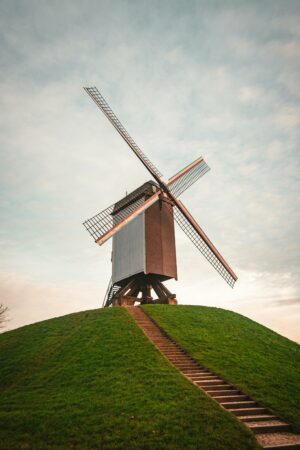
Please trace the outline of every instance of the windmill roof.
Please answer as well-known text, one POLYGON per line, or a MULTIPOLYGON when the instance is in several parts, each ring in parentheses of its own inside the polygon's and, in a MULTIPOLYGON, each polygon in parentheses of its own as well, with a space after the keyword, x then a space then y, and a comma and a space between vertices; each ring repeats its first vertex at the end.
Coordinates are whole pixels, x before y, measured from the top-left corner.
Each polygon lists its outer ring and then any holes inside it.
POLYGON ((151 195, 154 191, 153 187, 154 188, 159 188, 158 184, 150 180, 139 187, 127 195, 116 203, 115 204, 112 214, 114 214, 126 207, 130 204, 133 203, 147 194, 151 195))

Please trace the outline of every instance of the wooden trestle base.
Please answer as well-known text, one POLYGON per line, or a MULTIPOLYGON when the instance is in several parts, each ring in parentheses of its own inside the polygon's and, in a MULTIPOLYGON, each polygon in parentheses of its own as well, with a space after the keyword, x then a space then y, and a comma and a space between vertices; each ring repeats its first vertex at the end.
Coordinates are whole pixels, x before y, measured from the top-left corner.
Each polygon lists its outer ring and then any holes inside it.
POLYGON ((122 287, 120 291, 116 294, 112 300, 112 306, 133 306, 137 302, 141 304, 177 304, 176 295, 171 293, 161 281, 156 276, 146 275, 141 275, 139 274, 122 287), (151 295, 152 289, 158 297, 155 300, 151 295), (141 293, 140 297, 137 296, 141 293))

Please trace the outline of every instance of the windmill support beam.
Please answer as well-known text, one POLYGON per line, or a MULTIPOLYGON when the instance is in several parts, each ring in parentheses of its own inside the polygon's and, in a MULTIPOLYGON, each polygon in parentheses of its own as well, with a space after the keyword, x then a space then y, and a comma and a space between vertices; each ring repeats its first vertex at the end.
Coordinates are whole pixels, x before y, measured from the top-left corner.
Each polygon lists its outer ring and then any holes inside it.
POLYGON ((177 304, 176 295, 171 293, 157 276, 153 275, 144 275, 138 274, 128 281, 124 285, 113 297, 111 300, 106 302, 105 306, 132 306, 136 303, 145 304, 177 304), (152 291, 157 295, 157 298, 153 298, 152 291))

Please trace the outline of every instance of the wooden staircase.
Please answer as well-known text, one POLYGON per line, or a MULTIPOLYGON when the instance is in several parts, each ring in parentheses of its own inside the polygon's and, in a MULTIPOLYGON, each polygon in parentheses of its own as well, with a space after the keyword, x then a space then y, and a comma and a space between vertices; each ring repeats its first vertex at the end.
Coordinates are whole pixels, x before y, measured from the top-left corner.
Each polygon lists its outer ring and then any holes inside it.
POLYGON ((154 322, 140 307, 127 307, 129 312, 146 335, 164 356, 188 379, 240 420, 255 434, 258 441, 264 449, 275 450, 300 449, 300 435, 293 433, 291 425, 283 420, 248 396, 244 394, 241 390, 227 382, 216 374, 197 362, 191 357, 161 329, 154 322))

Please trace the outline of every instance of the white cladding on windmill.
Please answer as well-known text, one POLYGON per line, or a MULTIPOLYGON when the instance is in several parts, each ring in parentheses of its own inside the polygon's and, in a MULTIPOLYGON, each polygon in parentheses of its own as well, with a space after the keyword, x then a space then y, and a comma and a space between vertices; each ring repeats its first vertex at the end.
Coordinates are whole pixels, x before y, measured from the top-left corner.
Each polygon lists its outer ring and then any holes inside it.
POLYGON ((100 93, 95 87, 83 88, 102 111, 150 173, 155 181, 149 181, 144 184, 121 200, 84 222, 85 227, 94 239, 97 244, 101 245, 113 236, 112 269, 112 276, 102 306, 119 305, 133 305, 137 302, 144 303, 176 303, 176 296, 167 289, 163 281, 173 278, 177 279, 177 271, 174 226, 174 219, 197 248, 232 288, 237 279, 236 275, 198 224, 178 198, 183 192, 210 169, 201 156, 164 183, 162 175, 141 150, 123 126, 100 93), (153 290, 158 298, 153 300, 152 294, 153 290))

